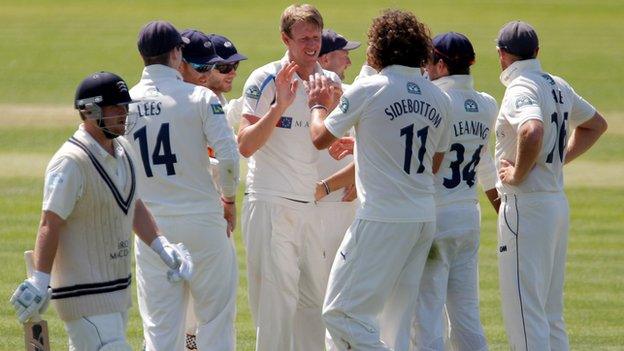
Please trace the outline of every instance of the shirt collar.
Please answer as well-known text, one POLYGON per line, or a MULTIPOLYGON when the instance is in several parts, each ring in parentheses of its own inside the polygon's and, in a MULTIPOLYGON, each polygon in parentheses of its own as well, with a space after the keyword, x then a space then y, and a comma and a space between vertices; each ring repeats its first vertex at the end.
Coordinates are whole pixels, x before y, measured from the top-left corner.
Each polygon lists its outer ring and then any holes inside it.
POLYGON ((474 90, 473 77, 470 75, 452 75, 450 76, 445 76, 432 81, 435 85, 444 91, 447 91, 451 89, 468 90, 474 90))
POLYGON ((516 78, 526 72, 535 71, 541 71, 541 67, 540 63, 538 59, 529 59, 525 60, 515 61, 500 74, 500 80, 502 84, 506 87, 516 78))
POLYGON ((172 67, 160 64, 155 64, 144 67, 142 74, 142 79, 149 79, 153 80, 155 79, 170 78, 174 78, 178 80, 183 81, 182 76, 178 70, 172 68, 172 67))
POLYGON ((406 75, 414 77, 422 77, 422 73, 419 67, 412 67, 400 65, 391 65, 384 68, 379 72, 382 74, 389 74, 387 73, 394 74, 392 73, 397 74, 406 75))
POLYGON ((115 156, 110 155, 88 132, 84 129, 84 124, 81 123, 78 129, 75 133, 74 136, 86 143, 90 150, 94 151, 97 155, 104 159, 109 158, 116 158, 122 156, 124 151, 120 144, 117 141, 113 140, 113 144, 115 152, 115 156))

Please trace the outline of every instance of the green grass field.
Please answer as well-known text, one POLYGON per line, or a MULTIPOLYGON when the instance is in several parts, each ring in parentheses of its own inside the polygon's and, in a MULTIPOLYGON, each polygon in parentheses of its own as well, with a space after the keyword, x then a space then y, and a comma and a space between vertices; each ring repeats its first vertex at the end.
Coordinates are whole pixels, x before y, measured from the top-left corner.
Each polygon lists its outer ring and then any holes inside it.
MULTIPOLYGON (((179 29, 197 28, 207 32, 218 32, 231 38, 239 50, 251 58, 240 66, 232 97, 239 96, 243 82, 252 69, 282 56, 284 51, 278 33, 279 15, 288 2, 276 1, 269 4, 250 1, 209 2, 205 1, 13 1, 0 4, 0 165, 0 261, 3 267, 0 279, 0 350, 18 350, 24 348, 22 331, 8 302, 9 296, 25 275, 22 252, 33 247, 40 212, 44 169, 51 155, 75 129, 78 119, 71 109, 75 87, 84 76, 98 70, 108 70, 121 74, 131 85, 139 79, 141 64, 136 48, 136 35, 144 22, 159 18, 171 20, 179 29)), ((435 33, 451 30, 463 32, 474 42, 478 60, 473 70, 477 88, 489 92, 500 101, 504 89, 498 80, 499 71, 494 41, 500 27, 509 20, 522 19, 534 24, 540 36, 540 58, 545 69, 566 78, 578 92, 600 109, 610 123, 610 129, 595 148, 566 168, 567 190, 571 207, 571 223, 565 292, 565 314, 573 350, 624 350, 624 238, 622 234, 624 195, 624 105, 623 101, 624 61, 624 3, 620 1, 551 0, 547 1, 349 1, 315 1, 324 16, 325 24, 352 39, 363 41, 372 17, 383 8, 396 7, 413 10, 435 33)), ((495 216, 484 202, 482 241, 480 261, 482 318, 491 350, 508 350, 500 309, 497 274, 495 216)), ((238 230, 236 234, 241 281, 238 295, 237 340, 239 350, 253 350, 254 334, 247 304, 244 252, 238 230)), ((66 349, 66 336, 62 324, 52 309, 46 313, 54 350, 66 349)), ((128 336, 134 348, 138 350, 142 337, 136 301, 130 315, 128 336)), ((365 57, 362 48, 351 53, 353 66, 346 81, 353 79, 365 57)))

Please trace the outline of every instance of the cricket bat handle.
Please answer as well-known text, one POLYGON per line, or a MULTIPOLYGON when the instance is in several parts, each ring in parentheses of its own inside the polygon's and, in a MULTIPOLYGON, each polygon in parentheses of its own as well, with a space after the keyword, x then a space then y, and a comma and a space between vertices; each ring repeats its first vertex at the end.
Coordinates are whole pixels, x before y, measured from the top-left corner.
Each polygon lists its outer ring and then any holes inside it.
MULTIPOLYGON (((28 278, 32 277, 34 270, 35 272, 34 257, 34 251, 32 250, 28 250, 24 252, 24 258, 26 266, 27 276, 28 278)), ((41 318, 39 314, 35 314, 30 320, 32 322, 37 322, 41 321, 41 318)))

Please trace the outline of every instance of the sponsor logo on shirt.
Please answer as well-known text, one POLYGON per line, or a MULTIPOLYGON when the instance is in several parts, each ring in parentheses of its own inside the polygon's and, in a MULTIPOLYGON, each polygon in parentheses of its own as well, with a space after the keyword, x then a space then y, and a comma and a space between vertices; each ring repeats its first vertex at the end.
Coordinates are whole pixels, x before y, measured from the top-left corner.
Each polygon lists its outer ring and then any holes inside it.
POLYGON ((260 89, 255 85, 251 85, 246 89, 245 94, 248 97, 252 99, 258 100, 260 97, 260 89))
POLYGON ((525 96, 521 96, 517 98, 516 97, 515 106, 517 108, 519 108, 523 106, 527 106, 532 105, 537 106, 537 102, 529 97, 525 96))
POLYGON ((211 106, 213 114, 224 114, 224 111, 222 106, 220 105, 222 104, 211 104, 211 106))
POLYGON ((464 107, 467 113, 468 112, 479 112, 478 106, 476 102, 475 101, 471 99, 467 99, 466 101, 465 99, 464 107))
POLYGON ((419 86, 415 83, 411 82, 408 82, 407 85, 407 92, 411 94, 415 94, 419 95, 421 94, 421 90, 419 86))
POLYGON ((281 128, 290 129, 292 128, 292 124, 293 118, 291 117, 282 116, 279 120, 277 124, 277 127, 281 128))
POLYGON ((543 74, 542 77, 551 85, 555 85, 555 81, 554 80, 551 76, 547 74, 543 74))
POLYGON ((349 102, 347 98, 343 96, 340 101, 339 107, 342 112, 345 113, 348 111, 349 107, 349 102))

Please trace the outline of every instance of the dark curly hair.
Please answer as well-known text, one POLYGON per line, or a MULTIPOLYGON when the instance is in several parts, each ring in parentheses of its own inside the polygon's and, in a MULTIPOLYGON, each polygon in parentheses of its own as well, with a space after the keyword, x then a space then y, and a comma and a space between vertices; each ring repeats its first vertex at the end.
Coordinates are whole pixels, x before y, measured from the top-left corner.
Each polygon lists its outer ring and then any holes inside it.
POLYGON ((412 67, 423 67, 430 60, 433 50, 430 29, 423 23, 418 21, 413 13, 406 11, 391 9, 387 9, 378 17, 374 18, 372 23, 368 31, 369 51, 368 50, 369 64, 379 69, 392 65, 400 65, 412 67))

